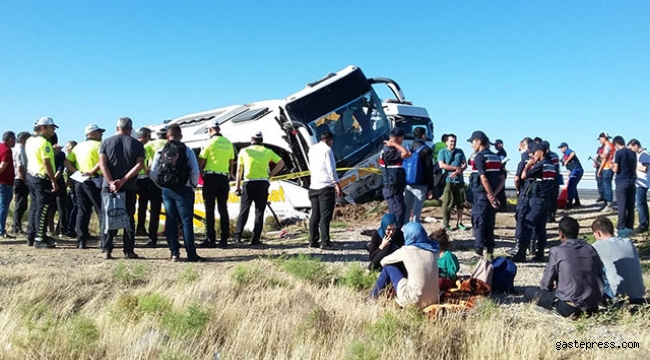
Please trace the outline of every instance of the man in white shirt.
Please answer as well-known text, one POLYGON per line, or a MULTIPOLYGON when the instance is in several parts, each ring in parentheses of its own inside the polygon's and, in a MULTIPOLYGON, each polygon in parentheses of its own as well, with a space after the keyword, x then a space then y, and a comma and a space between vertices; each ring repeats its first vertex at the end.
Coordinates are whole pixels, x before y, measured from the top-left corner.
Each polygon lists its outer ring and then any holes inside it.
POLYGON ((332 248, 329 231, 335 203, 335 196, 340 197, 341 193, 334 155, 331 147, 333 143, 333 134, 329 131, 324 131, 320 137, 321 141, 317 144, 311 147, 308 154, 311 177, 309 192, 311 204, 310 229, 310 247, 325 249, 332 248))
POLYGON ((22 220, 28 207, 28 201, 29 189, 27 185, 26 175, 27 173, 27 159, 24 146, 26 141, 32 134, 23 131, 18 134, 16 138, 16 146, 12 149, 15 172, 15 177, 13 186, 14 196, 13 231, 13 235, 22 235, 26 234, 22 226, 22 220))
POLYGON ((637 154, 637 166, 636 171, 637 175, 636 184, 636 204, 638 215, 639 224, 635 231, 638 234, 648 231, 649 227, 648 204, 647 195, 650 184, 650 155, 647 150, 643 148, 638 139, 631 139, 626 146, 637 154))

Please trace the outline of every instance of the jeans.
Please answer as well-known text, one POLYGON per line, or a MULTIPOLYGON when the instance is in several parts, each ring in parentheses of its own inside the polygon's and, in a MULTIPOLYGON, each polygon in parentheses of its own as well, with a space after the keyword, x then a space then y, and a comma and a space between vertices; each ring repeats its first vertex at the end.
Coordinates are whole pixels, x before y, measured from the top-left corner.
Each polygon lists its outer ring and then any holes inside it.
POLYGON ((578 196, 577 186, 581 179, 584 173, 584 170, 580 168, 581 169, 573 169, 570 173, 567 187, 568 191, 568 198, 567 200, 569 204, 573 204, 574 199, 578 196))
POLYGON ((390 282, 396 290, 399 282, 404 278, 404 274, 402 272, 397 266, 393 265, 387 265, 383 267, 383 268, 371 293, 371 297, 376 298, 378 297, 381 291, 387 287, 390 282))
MULTIPOLYGON (((543 290, 536 288, 527 288, 524 293, 524 297, 527 301, 531 301, 537 299, 537 305, 548 310, 554 310, 559 314, 564 317, 577 316, 581 315, 583 311, 555 297, 555 291, 543 290)), ((597 307, 584 311, 588 314, 592 314, 598 311, 597 307)))
POLYGON ((603 189, 602 184, 602 176, 596 176, 597 189, 598 193, 600 199, 604 199, 603 189))
POLYGON ((192 188, 186 186, 178 190, 174 190, 166 188, 162 188, 162 197, 165 207, 166 214, 165 225, 165 234, 172 256, 179 256, 178 239, 178 221, 181 221, 183 229, 183 237, 188 259, 192 259, 197 257, 195 243, 193 223, 194 203, 194 192, 192 188))
POLYGON ((252 243, 260 242, 261 234, 263 229, 264 219, 264 212, 267 205, 268 197, 268 189, 270 185, 268 181, 247 181, 243 183, 241 199, 241 206, 235 230, 235 237, 238 242, 241 238, 241 235, 248 219, 250 208, 253 203, 255 204, 255 216, 252 243))
MULTIPOLYGON (((134 244, 135 226, 134 217, 136 202, 136 189, 124 189, 119 192, 125 191, 125 203, 127 214, 129 217, 129 229, 123 229, 123 250, 124 254, 134 253, 134 244)), ((102 242, 101 244, 102 252, 111 252, 114 247, 114 238, 117 234, 117 230, 109 230, 107 234, 104 231, 103 226, 101 226, 102 232, 101 236, 102 242)), ((109 192, 109 188, 103 188, 101 193, 109 192)), ((103 210, 102 215, 103 217, 103 210)))
POLYGON ((603 196, 604 200, 608 203, 611 203, 613 200, 612 182, 613 176, 613 171, 610 169, 606 170, 602 170, 602 184, 603 196))
POLYGON ((69 234, 76 233, 76 219, 78 211, 76 200, 76 194, 73 186, 69 191, 67 200, 68 222, 64 230, 69 234))
POLYGON ((618 217, 617 228, 618 230, 633 229, 634 223, 634 214, 635 188, 634 183, 628 183, 624 184, 617 184, 616 195, 618 206, 618 217))
POLYGON ((228 198, 230 189, 229 180, 227 176, 219 174, 206 174, 204 177, 204 182, 202 190, 205 210, 206 234, 207 240, 213 243, 216 241, 215 220, 215 200, 219 214, 220 226, 220 241, 225 244, 230 236, 230 222, 227 205, 228 198))
POLYGON ((0 184, 0 235, 5 234, 6 230, 5 226, 10 204, 13 196, 13 185, 0 184))
POLYGON ((384 187, 382 191, 383 197, 387 201, 389 213, 393 214, 397 219, 397 229, 401 229, 404 224, 405 215, 406 209, 405 211, 406 206, 404 198, 404 189, 399 187, 394 188, 392 187, 384 187))
POLYGON ((643 230, 648 230, 649 226, 648 207, 648 203, 647 198, 648 188, 642 187, 636 187, 636 206, 638 211, 638 215, 639 223, 638 227, 643 230))
POLYGON ((411 221, 420 223, 421 219, 421 213, 427 193, 427 185, 407 185, 405 189, 404 195, 405 209, 405 216, 404 223, 407 223, 411 221))
POLYGON ((28 207, 28 203, 29 189, 26 182, 20 179, 15 179, 13 187, 14 195, 14 202, 13 225, 13 230, 15 234, 23 229, 22 224, 22 220, 26 211, 28 207))
POLYGON ((310 244, 316 247, 319 243, 323 245, 330 245, 330 223, 332 218, 335 205, 335 189, 332 187, 327 187, 322 189, 309 189, 309 196, 311 203, 311 208, 310 225, 309 229, 310 233, 310 244))

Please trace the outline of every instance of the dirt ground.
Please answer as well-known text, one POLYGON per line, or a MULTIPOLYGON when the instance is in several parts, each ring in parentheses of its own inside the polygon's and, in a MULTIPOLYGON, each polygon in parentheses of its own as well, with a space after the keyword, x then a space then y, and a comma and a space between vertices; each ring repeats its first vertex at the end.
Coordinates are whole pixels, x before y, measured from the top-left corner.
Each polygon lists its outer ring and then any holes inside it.
MULTIPOLYGON (((382 215, 387 212, 385 203, 375 202, 365 204, 336 206, 331 233, 332 239, 337 245, 337 250, 325 250, 308 248, 308 225, 304 222, 288 226, 282 232, 274 231, 262 237, 266 246, 259 248, 252 248, 246 244, 232 244, 226 249, 198 249, 199 255, 206 258, 206 267, 212 263, 229 264, 255 259, 260 256, 269 256, 304 253, 312 254, 327 262, 342 265, 352 262, 367 262, 367 254, 364 247, 369 238, 366 234, 378 227, 382 215)), ((63 269, 79 266, 103 263, 97 240, 89 242, 89 249, 77 250, 74 239, 57 239, 57 247, 53 249, 36 249, 25 244, 25 239, 5 240, 0 241, 0 265, 11 265, 38 263, 63 269)), ((465 209, 463 220, 468 229, 463 231, 459 230, 450 233, 455 252, 461 263, 460 274, 469 275, 475 263, 470 259, 473 255, 473 237, 470 211, 465 209)), ((497 214, 495 233, 498 237, 496 244, 495 255, 504 255, 506 250, 514 245, 514 232, 515 224, 513 212, 497 214)), ((573 216, 581 221, 583 238, 588 235, 590 222, 598 215, 609 215, 615 222, 615 214, 601 212, 597 203, 587 203, 581 208, 568 211, 559 210, 557 216, 558 221, 564 215, 573 216)), ((166 263, 170 255, 163 236, 158 248, 153 249, 144 247, 147 239, 140 237, 136 238, 136 252, 148 261, 166 263)), ((538 285, 545 264, 541 263, 520 264, 515 286, 521 287, 538 285)), ((428 220, 422 224, 430 232, 442 226, 440 207, 428 206, 423 209, 422 218, 428 220)), ((549 238, 547 249, 558 244, 557 223, 549 223, 547 227, 549 238)), ((204 234, 196 234, 196 243, 201 242, 204 238, 204 234)), ((122 251, 118 248, 114 252, 114 256, 118 258, 122 251)), ((121 246, 118 239, 116 246, 121 246)), ((185 256, 182 250, 181 257, 185 256)), ((634 240, 640 241, 640 237, 634 240)))

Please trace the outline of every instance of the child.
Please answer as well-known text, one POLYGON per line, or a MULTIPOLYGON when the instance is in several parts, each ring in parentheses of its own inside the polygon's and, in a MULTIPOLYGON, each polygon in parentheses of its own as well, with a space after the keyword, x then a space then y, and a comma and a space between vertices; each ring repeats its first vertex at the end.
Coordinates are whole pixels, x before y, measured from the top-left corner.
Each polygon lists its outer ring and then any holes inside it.
POLYGON ((439 286, 441 291, 445 291, 455 286, 456 276, 459 269, 459 263, 456 255, 451 252, 452 246, 449 240, 448 234, 444 228, 440 228, 429 235, 429 238, 433 239, 439 243, 440 249, 438 260, 439 274, 439 286))

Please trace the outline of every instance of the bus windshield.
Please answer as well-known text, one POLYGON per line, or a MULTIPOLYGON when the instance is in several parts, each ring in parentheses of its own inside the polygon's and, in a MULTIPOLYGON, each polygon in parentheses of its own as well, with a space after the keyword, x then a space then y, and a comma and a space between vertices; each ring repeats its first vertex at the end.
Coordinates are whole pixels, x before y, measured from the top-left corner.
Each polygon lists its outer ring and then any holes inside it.
POLYGON ((403 129, 405 133, 404 140, 414 140, 413 132, 416 128, 421 127, 425 131, 426 141, 433 141, 433 127, 432 123, 430 119, 425 117, 419 117, 399 115, 399 119, 395 119, 395 126, 403 129))
POLYGON ((351 166, 367 157, 381 148, 383 140, 387 139, 390 129, 390 125, 384 113, 380 101, 375 92, 371 90, 337 109, 307 124, 319 140, 323 132, 329 130, 334 135, 333 150, 338 166, 351 166))

